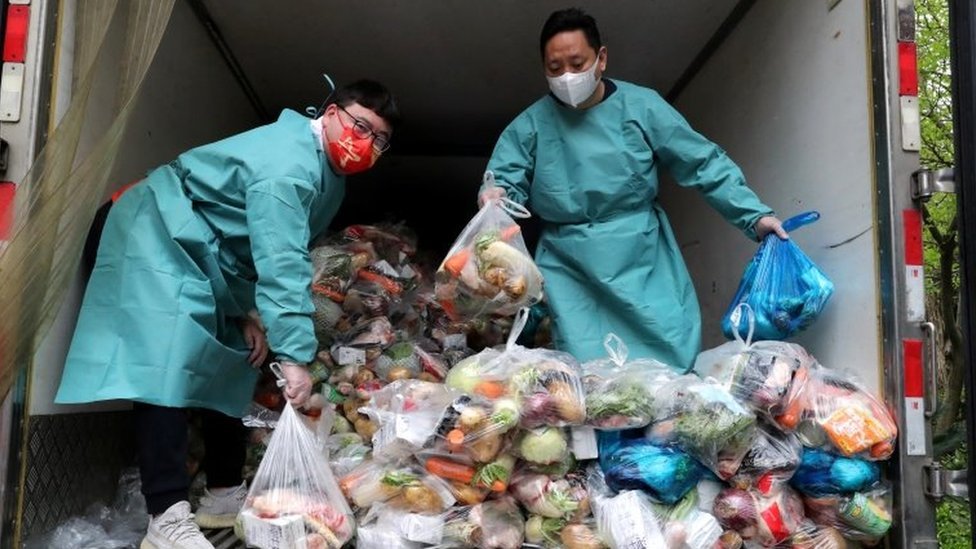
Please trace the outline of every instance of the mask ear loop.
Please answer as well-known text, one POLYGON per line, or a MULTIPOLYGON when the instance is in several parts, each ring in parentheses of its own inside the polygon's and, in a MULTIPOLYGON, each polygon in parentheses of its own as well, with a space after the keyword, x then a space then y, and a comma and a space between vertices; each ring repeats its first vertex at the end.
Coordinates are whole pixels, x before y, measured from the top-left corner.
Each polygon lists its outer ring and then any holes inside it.
POLYGON ((336 87, 333 81, 327 73, 323 73, 322 75, 330 87, 330 91, 320 107, 317 108, 313 106, 306 107, 305 111, 312 119, 319 118, 324 112, 324 111, 336 89, 336 87))

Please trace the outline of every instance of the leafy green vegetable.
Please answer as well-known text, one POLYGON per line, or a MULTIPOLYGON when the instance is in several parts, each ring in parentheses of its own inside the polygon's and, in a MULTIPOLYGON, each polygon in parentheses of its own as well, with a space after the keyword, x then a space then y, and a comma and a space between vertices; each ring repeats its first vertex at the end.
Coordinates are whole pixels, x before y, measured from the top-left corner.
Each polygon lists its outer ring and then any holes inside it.
POLYGON ((404 471, 394 471, 389 473, 388 473, 381 478, 381 483, 393 487, 402 487, 414 484, 418 481, 418 477, 414 474, 404 471))
POLYGON ((588 394, 586 400, 586 408, 589 415, 592 419, 602 418, 607 416, 620 415, 634 417, 652 417, 653 412, 651 396, 643 386, 633 382, 624 381, 618 383, 614 383, 588 394))

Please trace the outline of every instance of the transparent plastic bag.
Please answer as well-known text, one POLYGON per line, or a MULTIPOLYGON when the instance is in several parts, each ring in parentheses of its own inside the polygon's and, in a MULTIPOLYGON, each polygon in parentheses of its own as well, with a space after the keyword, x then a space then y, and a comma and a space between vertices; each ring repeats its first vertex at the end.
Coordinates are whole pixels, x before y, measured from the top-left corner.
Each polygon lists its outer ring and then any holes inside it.
MULTIPOLYGON (((539 301, 542 297, 543 279, 524 243, 519 226, 512 217, 528 218, 529 214, 525 208, 507 199, 500 199, 487 202, 462 231, 435 274, 435 294, 446 312, 454 319, 479 317, 494 314, 510 315, 539 301)), ((485 172, 486 182, 493 179, 491 172, 485 172)))
POLYGON ((511 479, 510 492, 528 513, 547 518, 561 518, 573 521, 580 521, 591 513, 591 507, 585 477, 579 473, 555 476, 540 474, 525 470, 519 470, 511 479))
POLYGON ((372 549, 392 547, 401 547, 405 548, 424 547, 440 543, 443 537, 444 515, 423 515, 399 510, 383 504, 375 504, 360 523, 368 527, 360 526, 357 532, 357 546, 366 549, 372 549), (364 539, 363 530, 368 528, 367 534, 364 539), (385 542, 393 545, 376 544, 385 542))
POLYGON ((517 504, 510 496, 503 497, 472 506, 453 509, 445 515, 443 547, 473 547, 479 549, 521 549, 524 539, 525 523, 517 504))
POLYGON ((340 478, 339 484, 343 492, 354 506, 360 509, 368 509, 376 503, 384 503, 394 508, 415 513, 428 515, 441 513, 455 504, 456 500, 446 482, 421 470, 419 466, 383 464, 373 461, 367 461, 340 478))
MULTIPOLYGON (((793 240, 783 240, 774 234, 766 236, 755 255, 746 268, 738 289, 722 322, 722 328, 727 338, 733 339, 733 326, 740 331, 744 330, 743 319, 736 312, 740 303, 747 303, 756 312, 756 337, 762 340, 782 340, 811 325, 819 315, 833 292, 833 284, 827 277, 802 251, 793 240)), ((818 220, 820 216, 818 212, 807 212, 786 220, 783 224, 784 230, 791 231, 818 220)))
POLYGON ((679 377, 661 387, 655 400, 655 420, 647 429, 647 439, 658 445, 674 445, 696 458, 723 480, 730 478, 736 473, 742 460, 756 438, 756 415, 737 401, 719 384, 688 374, 679 377))
POLYGON ((406 458, 429 445, 447 408, 458 398, 458 394, 442 384, 411 380, 402 380, 394 382, 371 394, 369 402, 359 410, 365 414, 378 426, 372 437, 374 458, 381 461, 391 461, 406 458))
POLYGON ((298 546, 339 548, 351 539, 354 531, 353 516, 329 468, 325 457, 318 448, 314 434, 308 429, 291 406, 287 404, 272 436, 251 486, 239 517, 246 542, 251 546, 263 549, 286 549, 298 546))
POLYGON ((586 424, 601 430, 617 430, 644 427, 653 420, 653 397, 655 389, 673 378, 674 374, 667 365, 651 359, 627 361, 627 347, 618 336, 609 333, 603 342, 608 354, 608 358, 582 364, 587 416, 586 424))
POLYGON ((848 544, 839 531, 830 527, 818 525, 808 521, 800 530, 793 534, 790 539, 780 546, 792 549, 846 549, 848 544))
POLYGON ((804 498, 807 515, 813 522, 836 529, 847 539, 869 543, 876 542, 885 536, 892 526, 892 496, 887 486, 881 485, 872 490, 845 495, 832 495, 804 498))
POLYGON ((786 486, 765 496, 755 491, 726 488, 716 497, 713 508, 713 514, 723 526, 739 533, 744 540, 766 547, 773 547, 786 541, 802 528, 805 520, 803 503, 799 495, 786 486))
POLYGON ((661 523, 668 549, 715 549, 724 530, 713 515, 698 508, 698 497, 696 492, 690 492, 674 505, 654 504, 653 509, 661 523))
POLYGON ((590 519, 582 522, 569 522, 565 519, 544 517, 537 515, 530 515, 526 521, 525 532, 525 539, 526 543, 522 548, 565 549, 605 549, 609 547, 597 536, 595 520, 590 519))
POLYGON ((586 419, 585 395, 581 379, 581 369, 578 362, 567 353, 537 349, 527 349, 515 343, 528 318, 528 309, 521 309, 516 316, 505 347, 502 351, 486 350, 457 364, 448 374, 445 384, 468 394, 479 395, 492 400, 513 399, 520 413, 519 422, 521 427, 528 429, 544 426, 562 427, 582 424, 586 419))
POLYGON ((327 438, 326 445, 330 466, 334 474, 341 477, 368 459, 372 450, 357 433, 336 433, 327 438))
POLYGON ((802 368, 811 366, 815 361, 800 345, 776 341, 753 341, 754 315, 750 307, 744 304, 739 307, 740 312, 749 319, 747 338, 743 340, 738 329, 732 330, 735 340, 702 352, 696 359, 693 371, 703 378, 711 378, 724 387, 739 401, 771 421, 791 405, 789 398, 799 393, 800 386, 793 390, 797 372, 802 368))
POLYGON ((796 373, 790 394, 787 398, 788 405, 775 422, 782 428, 795 431, 803 444, 808 447, 825 449, 849 457, 855 456, 870 460, 884 460, 892 455, 897 434, 897 426, 891 413, 884 404, 848 376, 828 369, 816 364, 809 367, 801 367, 796 373))
POLYGON ((496 493, 503 493, 508 489, 516 461, 515 457, 507 453, 498 454, 493 460, 483 463, 476 463, 471 461, 465 456, 439 454, 431 452, 427 452, 418 456, 427 471, 436 476, 451 483, 452 490, 459 499, 479 502, 484 500, 488 491, 496 493), (473 488, 476 493, 461 489, 461 485, 473 488))
POLYGON ((816 497, 857 492, 868 490, 881 481, 881 469, 876 463, 856 458, 850 458, 829 453, 819 449, 808 448, 803 451, 801 462, 789 484, 805 495, 816 497))
POLYGON ((763 494, 768 494, 790 480, 801 463, 802 445, 793 433, 785 433, 765 423, 761 423, 752 446, 746 454, 736 474, 728 481, 732 486, 743 489, 754 489, 763 494))
POLYGON ((667 546, 658 517, 654 512, 653 503, 647 495, 638 490, 627 490, 615 495, 606 484, 605 479, 599 467, 589 467, 587 474, 587 486, 590 493, 594 516, 599 536, 612 549, 651 548, 662 548, 667 546))
POLYGON ((668 504, 674 504, 695 488, 707 471, 696 459, 676 448, 657 445, 641 437, 639 432, 624 432, 616 431, 599 433, 599 462, 606 484, 615 491, 640 490, 646 493, 654 500, 668 504))

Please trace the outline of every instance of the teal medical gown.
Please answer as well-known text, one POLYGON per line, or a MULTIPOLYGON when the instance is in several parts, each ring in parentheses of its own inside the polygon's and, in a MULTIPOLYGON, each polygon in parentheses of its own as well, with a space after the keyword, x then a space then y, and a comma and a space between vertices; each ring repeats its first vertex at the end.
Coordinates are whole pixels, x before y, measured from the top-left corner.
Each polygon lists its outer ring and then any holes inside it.
POLYGON ((269 346, 277 356, 303 363, 312 361, 317 345, 312 322, 310 240, 327 228, 346 192, 344 177, 333 172, 306 117, 286 109, 274 123, 183 153, 173 162, 152 171, 145 180, 128 190, 109 211, 95 266, 86 291, 56 400, 60 403, 77 403, 113 399, 128 399, 169 407, 203 407, 240 417, 252 398, 257 372, 247 361, 248 350, 236 320, 256 308, 265 324, 269 346))
POLYGON ((700 347, 701 323, 697 297, 670 224, 657 200, 659 168, 667 169, 680 185, 699 189, 709 204, 750 237, 756 220, 772 213, 746 185, 742 172, 719 147, 694 131, 677 111, 652 90, 616 80, 616 91, 588 110, 573 110, 547 95, 523 111, 503 132, 487 165, 510 198, 525 205, 544 222, 535 258, 545 278, 545 289, 553 321, 553 334, 555 346, 585 361, 605 356, 603 341, 608 332, 617 334, 628 345, 631 357, 650 357, 682 370, 690 368, 700 347))

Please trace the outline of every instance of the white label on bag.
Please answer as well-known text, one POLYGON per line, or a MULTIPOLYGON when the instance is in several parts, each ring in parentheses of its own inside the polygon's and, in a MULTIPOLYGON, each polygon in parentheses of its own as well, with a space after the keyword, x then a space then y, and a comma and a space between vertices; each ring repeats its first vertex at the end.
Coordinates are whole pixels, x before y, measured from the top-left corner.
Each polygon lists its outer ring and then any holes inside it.
POLYGON ((439 516, 427 516, 416 514, 409 514, 404 517, 400 525, 401 534, 408 540, 432 545, 441 543, 443 536, 444 519, 439 516))
POLYGON ((415 270, 409 265, 405 265, 401 270, 400 276, 406 279, 410 279, 415 278, 417 274, 415 270))
POLYGON ((338 361, 340 365, 345 366, 351 365, 354 366, 362 366, 366 364, 366 355, 365 350, 348 347, 340 347, 338 350, 338 361))
POLYGON ((641 495, 635 491, 628 491, 608 500, 606 505, 601 509, 601 514, 609 525, 610 535, 616 546, 629 549, 649 549, 667 546, 657 521, 646 502, 641 500, 641 495))
POLYGON ((578 460, 583 460, 596 459, 598 456, 598 449, 597 438, 594 427, 580 426, 571 428, 571 451, 578 460))
POLYGON ((399 276, 396 270, 385 260, 382 260, 373 264, 373 267, 380 271, 384 275, 396 278, 399 276))
POLYGON ((302 515, 290 515, 282 517, 265 519, 254 515, 252 511, 246 510, 241 513, 243 520, 244 535, 248 546, 263 549, 307 549, 304 522, 302 515))

